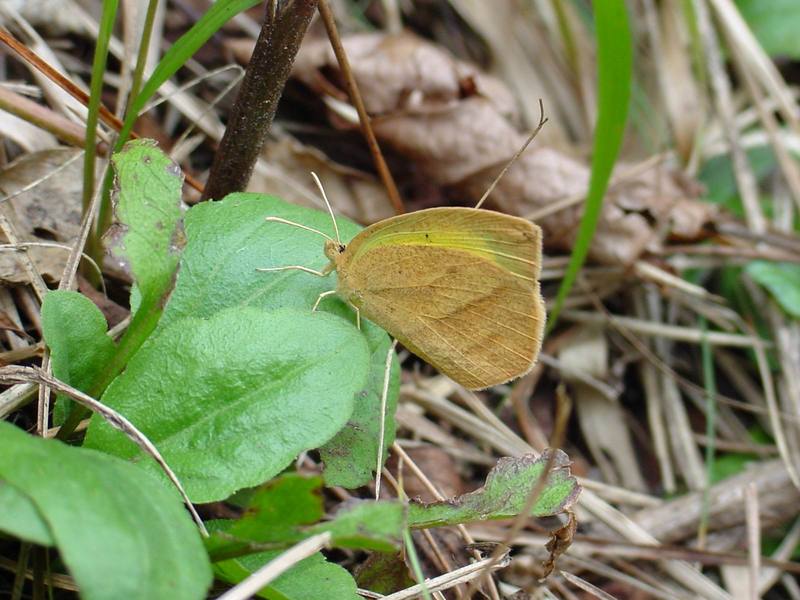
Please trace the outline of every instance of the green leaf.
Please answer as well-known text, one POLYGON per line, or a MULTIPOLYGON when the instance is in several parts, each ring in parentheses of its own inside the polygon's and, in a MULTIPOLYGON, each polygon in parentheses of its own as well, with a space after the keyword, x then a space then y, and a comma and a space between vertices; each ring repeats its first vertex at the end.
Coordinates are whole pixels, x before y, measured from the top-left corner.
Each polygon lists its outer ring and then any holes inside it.
MULTIPOLYGON (((207 202, 194 206, 185 216, 187 245, 183 254, 175 288, 162 318, 162 327, 186 316, 206 317, 233 306, 254 306, 266 309, 289 307, 311 310, 320 293, 336 288, 336 273, 323 278, 299 271, 259 272, 256 268, 298 265, 320 270, 329 263, 323 252, 323 239, 318 235, 286 224, 265 221, 265 217, 274 216, 296 222, 334 235, 331 217, 326 213, 285 203, 278 198, 254 194, 231 194, 220 202, 207 202)), ((353 488, 370 482, 376 466, 380 419, 380 397, 383 386, 385 361, 391 342, 383 330, 365 320, 361 331, 370 349, 370 372, 367 384, 356 396, 354 410, 344 429, 321 449, 327 484, 353 488)), ((393 442, 395 431, 394 415, 398 396, 399 367, 395 358, 392 369, 385 423, 385 449, 393 442)), ((336 297, 327 297, 320 305, 320 309, 342 316, 355 323, 353 311, 336 297)), ((360 228, 344 218, 336 217, 344 243, 356 235, 360 228)))
POLYGON ((737 5, 743 17, 767 53, 772 56, 784 56, 795 59, 800 59, 800 38, 797 34, 800 23, 800 4, 795 0, 736 0, 737 5))
POLYGON ((556 452, 552 467, 547 478, 547 482, 539 494, 529 514, 536 517, 553 516, 566 510, 576 501, 581 489, 569 470, 570 460, 562 450, 546 450, 537 459, 531 454, 516 458, 501 458, 488 475, 485 486, 473 492, 445 501, 430 503, 412 502, 409 506, 409 526, 419 528, 459 524, 480 520, 510 518, 519 515, 524 508, 529 495, 541 477, 550 452, 556 452))
POLYGON ((253 543, 262 544, 278 544, 287 547, 310 536, 325 532, 332 533, 331 545, 338 547, 392 551, 400 547, 405 523, 405 510, 402 504, 396 501, 364 502, 355 501, 344 505, 330 520, 318 524, 323 515, 321 495, 322 480, 318 477, 309 478, 294 474, 286 474, 260 487, 253 495, 242 518, 225 524, 223 534, 217 533, 207 540, 206 545, 210 555, 216 560, 237 556, 248 552, 253 543))
MULTIPOLYGON (((180 198, 183 179, 180 169, 150 140, 140 140, 127 144, 123 150, 112 157, 119 190, 116 200, 117 231, 121 238, 114 252, 129 263, 139 292, 137 309, 111 360, 96 372, 87 392, 90 396, 100 397, 110 383, 125 367, 131 356, 136 353, 158 323, 165 303, 171 290, 182 243, 180 198)), ((86 410, 82 408, 72 412, 62 427, 59 437, 64 437, 73 431, 80 419, 86 415, 86 410)))
POLYGON ((55 542, 49 527, 34 503, 29 497, 8 483, 0 481, 0 526, 0 530, 24 540, 44 546, 54 546, 55 542))
POLYGON ((211 570, 198 532, 185 510, 177 492, 131 464, 101 453, 31 436, 3 421, 0 425, 0 478, 29 498, 47 524, 64 562, 81 589, 81 597, 87 600, 168 598, 177 600, 204 598, 211 580, 211 570))
POLYGON ((337 547, 374 550, 388 552, 400 548, 402 544, 402 535, 406 525, 406 509, 399 501, 354 501, 343 506, 331 520, 308 529, 310 535, 329 531, 332 535, 331 544, 337 547))
MULTIPOLYGON (((737 216, 744 218, 744 211, 737 184, 730 155, 726 153, 712 157, 703 164, 698 175, 698 179, 706 188, 705 200, 722 206, 737 216)), ((777 162, 773 151, 768 145, 751 148, 746 151, 748 161, 758 182, 762 181, 776 168, 777 162)))
MULTIPOLYGON (((194 502, 222 500, 238 489, 257 485, 279 474, 301 451, 316 448, 330 439, 346 422, 352 412, 354 395, 365 386, 370 355, 363 337, 344 320, 331 314, 292 309, 266 311, 251 307, 233 307, 205 319, 184 317, 154 334, 102 397, 103 402, 128 417, 155 445, 178 476, 194 502)), ((97 416, 93 418, 84 444, 124 458, 143 459, 141 449, 97 416)), ((148 458, 144 461, 146 468, 162 476, 156 464, 148 458)))
MULTIPOLYGON (((73 291, 57 290, 48 292, 42 303, 41 316, 44 338, 50 350, 51 367, 55 376, 62 381, 84 392, 88 393, 98 374, 111 360, 116 350, 115 344, 107 334, 107 323, 105 317, 93 302, 83 295, 73 291)), ((71 401, 64 396, 59 396, 56 418, 57 422, 62 422, 66 414, 65 408, 71 401)))
POLYGON ((605 0, 591 3, 594 12, 597 49, 598 88, 597 94, 598 113, 594 136, 591 174, 589 188, 578 235, 547 326, 549 332, 552 328, 588 254, 601 212, 604 195, 622 143, 630 102, 632 63, 632 45, 626 5, 622 0, 605 0))
POLYGON ((113 156, 112 160, 115 170, 119 189, 115 209, 117 221, 124 227, 121 245, 115 252, 128 261, 141 294, 141 305, 134 318, 138 318, 147 305, 149 310, 163 303, 171 289, 180 254, 182 243, 180 199, 183 181, 183 177, 179 167, 159 149, 153 140, 138 140, 126 144, 123 150, 113 156))
POLYGON ((225 535, 212 535, 206 542, 207 549, 213 560, 218 560, 222 557, 237 556, 246 553, 250 543, 273 543, 287 545, 300 541, 306 537, 300 530, 300 526, 317 523, 324 514, 321 495, 322 481, 320 477, 305 477, 292 472, 273 479, 255 490, 247 506, 245 514, 238 520, 226 522, 222 530, 225 535))
MULTIPOLYGON (((359 600, 356 584, 349 572, 336 564, 331 563, 319 552, 296 564, 260 591, 256 596, 270 600, 315 600, 321 597, 321 590, 324 590, 324 599, 329 600, 359 600)), ((217 577, 232 584, 238 583, 281 554, 281 550, 259 553, 219 562, 214 564, 214 570, 217 577)))
POLYGON ((746 272, 757 282, 765 287, 786 313, 797 319, 800 319, 800 265, 791 263, 779 263, 764 261, 753 261, 746 266, 746 272))

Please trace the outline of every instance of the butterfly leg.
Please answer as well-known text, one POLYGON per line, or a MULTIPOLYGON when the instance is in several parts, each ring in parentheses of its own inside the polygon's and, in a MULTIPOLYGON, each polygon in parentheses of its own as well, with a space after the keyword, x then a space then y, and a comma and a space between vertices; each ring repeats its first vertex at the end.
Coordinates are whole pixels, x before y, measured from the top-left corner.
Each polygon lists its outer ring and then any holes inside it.
POLYGON ((328 296, 335 294, 337 292, 334 290, 328 290, 330 291, 321 292, 312 308, 312 312, 316 312, 320 303, 322 299, 328 296))
POLYGON ((380 495, 381 481, 384 458, 383 453, 385 437, 385 425, 387 406, 392 360, 397 343, 395 338, 390 347, 385 360, 384 377, 381 399, 380 418, 376 473, 375 496, 377 501, 380 495))
POLYGON ((356 315, 356 322, 358 330, 361 330, 361 322, 360 309, 356 306, 350 302, 348 302, 351 308, 355 311, 356 315))

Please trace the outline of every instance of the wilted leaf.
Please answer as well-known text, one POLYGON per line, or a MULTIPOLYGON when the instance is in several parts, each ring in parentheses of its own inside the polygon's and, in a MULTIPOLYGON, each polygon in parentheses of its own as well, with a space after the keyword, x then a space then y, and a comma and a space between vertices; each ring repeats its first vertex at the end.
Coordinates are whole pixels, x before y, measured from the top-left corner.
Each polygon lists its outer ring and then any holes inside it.
POLYGON ((570 460, 562 450, 546 450, 537 458, 530 454, 517 458, 501 458, 489 474, 484 487, 456 498, 434 503, 410 503, 409 508, 409 526, 418 528, 451 525, 482 520, 509 518, 518 515, 523 509, 528 497, 544 471, 550 453, 555 453, 552 468, 547 476, 547 482, 542 488, 530 512, 530 516, 542 517, 556 515, 570 508, 577 499, 581 489, 569 470, 570 460))
MULTIPOLYGON (((6 216, 14 223, 15 229, 21 241, 71 244, 78 235, 81 218, 82 160, 78 159, 31 189, 7 201, 4 208, 6 216)), ((4 168, 0 174, 0 195, 4 196, 15 192, 49 174, 75 157, 80 151, 74 149, 56 148, 26 154, 4 168)), ((27 252, 44 278, 51 281, 59 281, 69 255, 69 249, 49 247, 30 247, 27 252)), ((13 250, 3 250, 0 254, 0 280, 11 283, 26 283, 29 279, 13 250)))

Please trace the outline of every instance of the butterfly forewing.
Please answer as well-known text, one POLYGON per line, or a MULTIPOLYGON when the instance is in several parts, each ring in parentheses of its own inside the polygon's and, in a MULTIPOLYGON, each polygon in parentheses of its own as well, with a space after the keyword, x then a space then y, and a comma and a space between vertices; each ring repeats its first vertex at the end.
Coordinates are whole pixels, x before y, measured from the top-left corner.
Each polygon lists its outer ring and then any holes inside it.
POLYGON ((539 228, 525 220, 489 211, 464 208, 438 208, 404 215, 383 221, 360 232, 337 261, 340 293, 360 308, 364 316, 380 325, 411 350, 466 387, 479 389, 510 380, 527 372, 534 363, 541 344, 545 314, 538 281, 541 259, 541 243, 539 228))

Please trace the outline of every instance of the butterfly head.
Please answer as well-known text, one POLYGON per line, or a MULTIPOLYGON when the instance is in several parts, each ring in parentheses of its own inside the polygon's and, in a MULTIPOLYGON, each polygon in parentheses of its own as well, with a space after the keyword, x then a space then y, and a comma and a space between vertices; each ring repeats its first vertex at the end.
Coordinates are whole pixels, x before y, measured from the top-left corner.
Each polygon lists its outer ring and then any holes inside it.
POLYGON ((325 255, 333 262, 336 263, 341 256, 346 250, 346 246, 338 241, 332 240, 328 240, 325 242, 324 251, 325 255))

